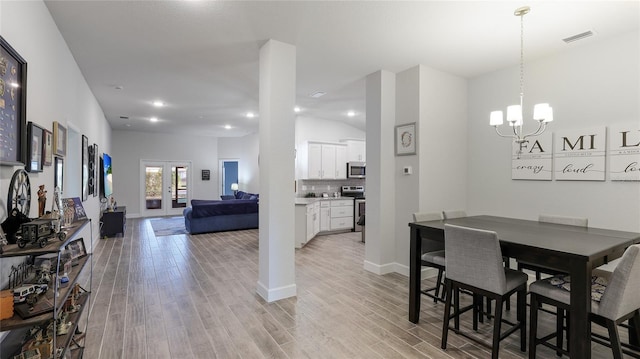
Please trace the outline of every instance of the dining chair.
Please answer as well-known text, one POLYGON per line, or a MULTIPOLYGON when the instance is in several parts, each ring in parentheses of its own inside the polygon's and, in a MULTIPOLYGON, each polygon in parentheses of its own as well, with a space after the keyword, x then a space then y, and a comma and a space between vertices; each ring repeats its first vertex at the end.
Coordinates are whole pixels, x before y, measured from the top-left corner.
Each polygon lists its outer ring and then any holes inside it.
MULTIPOLYGON (((446 262, 445 282, 446 300, 444 316, 441 348, 446 349, 449 329, 467 338, 492 348, 492 358, 497 359, 499 354, 499 345, 500 341, 516 331, 520 330, 520 351, 526 351, 526 291, 527 275, 521 272, 504 267, 500 245, 496 232, 445 224, 445 242, 446 262), (478 296, 486 297, 496 301, 492 344, 490 345, 460 330, 459 325, 459 319, 461 312, 459 300, 459 289, 467 290, 478 296), (517 323, 513 323, 502 318, 503 305, 513 293, 517 293, 517 323), (501 332, 502 322, 512 325, 505 333, 501 332), (454 327, 450 328, 450 321, 454 317, 454 327), (453 316, 451 312, 452 300, 454 308, 453 316)), ((473 328, 477 330, 477 302, 474 297, 474 305, 473 328)))
MULTIPOLYGON (((604 327, 608 330, 609 338, 592 332, 591 340, 612 348, 614 359, 622 359, 622 352, 640 359, 640 348, 621 343, 617 325, 630 318, 636 326, 640 325, 640 245, 631 245, 625 252, 609 278, 603 277, 592 277, 592 284, 590 321, 604 327)), ((562 323, 565 313, 570 309, 570 286, 565 285, 571 280, 566 276, 561 275, 537 281, 531 284, 529 288, 531 295, 530 327, 529 350, 530 358, 535 358, 537 345, 541 344, 556 350, 558 354, 570 355, 569 351, 563 347, 563 327, 562 323), (537 338, 537 325, 538 303, 546 303, 557 307, 557 313, 556 332, 541 338, 537 338), (556 337, 556 346, 549 342, 556 337)), ((640 331, 634 331, 631 335, 635 335, 636 343, 640 342, 640 331)), ((573 338, 567 338, 567 349, 569 340, 577 340, 573 338)))
MULTIPOLYGON (((434 287, 421 290, 421 293, 433 299, 435 304, 436 303, 445 299, 439 294, 442 287, 443 272, 445 271, 445 258, 444 243, 436 241, 422 237, 422 248, 421 265, 424 266, 434 268, 438 270, 436 285, 434 287)), ((442 220, 443 216, 442 212, 417 212, 412 214, 414 222, 442 220)))
POLYGON ((466 211, 462 210, 445 210, 441 213, 443 214, 443 219, 452 219, 465 217, 467 216, 466 211))
MULTIPOLYGON (((538 220, 541 223, 546 223, 557 224, 588 228, 588 218, 561 216, 556 215, 540 214, 538 220)), ((537 280, 541 280, 542 274, 552 275, 550 276, 561 274, 563 273, 547 268, 541 267, 525 261, 518 261, 517 267, 519 271, 526 270, 530 270, 534 272, 537 280)))

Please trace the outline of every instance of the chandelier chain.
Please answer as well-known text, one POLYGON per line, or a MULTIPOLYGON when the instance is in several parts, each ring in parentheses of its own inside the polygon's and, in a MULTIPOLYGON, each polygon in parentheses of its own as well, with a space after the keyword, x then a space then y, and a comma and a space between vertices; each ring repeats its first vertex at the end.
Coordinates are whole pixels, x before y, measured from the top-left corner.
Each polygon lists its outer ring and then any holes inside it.
POLYGON ((523 108, 524 82, 524 14, 526 13, 524 13, 520 15, 521 19, 521 36, 520 63, 520 102, 521 108, 523 108))

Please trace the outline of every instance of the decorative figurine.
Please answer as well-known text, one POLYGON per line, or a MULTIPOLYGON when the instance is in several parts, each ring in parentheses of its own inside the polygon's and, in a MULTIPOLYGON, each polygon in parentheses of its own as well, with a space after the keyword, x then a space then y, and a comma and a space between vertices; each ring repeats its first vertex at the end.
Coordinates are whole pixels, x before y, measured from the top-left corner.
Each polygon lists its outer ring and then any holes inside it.
POLYGON ((45 212, 46 202, 46 197, 47 191, 43 188, 45 188, 45 185, 41 184, 43 185, 39 185, 39 189, 37 193, 38 195, 38 217, 40 217, 44 216, 45 212))

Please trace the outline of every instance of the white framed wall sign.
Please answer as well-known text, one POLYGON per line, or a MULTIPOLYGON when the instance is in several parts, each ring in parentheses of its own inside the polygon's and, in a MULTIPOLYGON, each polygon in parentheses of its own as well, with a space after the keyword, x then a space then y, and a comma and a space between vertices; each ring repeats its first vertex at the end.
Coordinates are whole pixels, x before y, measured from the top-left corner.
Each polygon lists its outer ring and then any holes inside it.
POLYGON ((610 126, 609 131, 609 142, 610 164, 609 168, 611 181, 640 181, 640 124, 628 124, 626 125, 618 125, 610 126))
POLYGON ((559 131, 555 133, 554 154, 554 164, 555 180, 601 181, 605 180, 606 131, 606 126, 583 129, 559 131))
POLYGON ((516 143, 512 143, 512 180, 551 180, 553 172, 553 139, 551 131, 532 138, 528 142, 526 147, 519 154, 520 145, 516 143))

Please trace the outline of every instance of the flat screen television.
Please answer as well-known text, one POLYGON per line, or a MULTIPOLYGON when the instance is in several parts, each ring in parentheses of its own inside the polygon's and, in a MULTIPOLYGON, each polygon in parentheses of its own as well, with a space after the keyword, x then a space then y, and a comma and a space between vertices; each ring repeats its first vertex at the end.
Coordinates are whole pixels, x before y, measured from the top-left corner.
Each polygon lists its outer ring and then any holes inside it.
POLYGON ((104 153, 103 156, 103 167, 102 165, 103 173, 103 193, 106 199, 113 194, 112 170, 112 163, 111 158, 108 154, 104 153))

